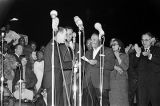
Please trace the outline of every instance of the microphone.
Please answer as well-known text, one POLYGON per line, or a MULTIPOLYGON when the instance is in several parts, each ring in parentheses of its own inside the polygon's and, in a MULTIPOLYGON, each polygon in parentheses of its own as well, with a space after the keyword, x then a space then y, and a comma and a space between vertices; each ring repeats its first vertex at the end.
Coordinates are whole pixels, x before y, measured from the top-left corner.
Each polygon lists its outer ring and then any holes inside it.
POLYGON ((79 29, 80 30, 84 30, 83 23, 81 19, 77 16, 76 17, 75 15, 74 20, 79 29))
POLYGON ((20 19, 16 18, 12 18, 12 19, 9 20, 11 21, 18 21, 20 19))
POLYGON ((50 13, 50 15, 52 19, 52 29, 55 31, 59 30, 58 29, 59 19, 57 17, 58 14, 56 10, 52 10, 50 13))
POLYGON ((52 10, 50 13, 52 19, 56 18, 58 14, 56 10, 52 10))
POLYGON ((97 24, 96 22, 94 26, 95 28, 95 29, 99 31, 99 39, 101 39, 104 35, 105 34, 102 28, 102 25, 101 24, 97 22, 97 24))

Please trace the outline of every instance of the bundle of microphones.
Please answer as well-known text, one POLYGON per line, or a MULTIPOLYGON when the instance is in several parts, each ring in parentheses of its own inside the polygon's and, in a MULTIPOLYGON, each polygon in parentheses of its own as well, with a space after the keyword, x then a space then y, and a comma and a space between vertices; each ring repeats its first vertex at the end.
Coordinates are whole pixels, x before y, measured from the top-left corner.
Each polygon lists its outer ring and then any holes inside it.
MULTIPOLYGON (((98 29, 99 35, 99 39, 100 39, 105 36, 103 35, 105 34, 102 28, 102 25, 98 22, 96 23, 95 23, 94 27, 97 31, 98 29)), ((79 29, 80 30, 84 30, 83 23, 81 19, 77 16, 76 17, 75 15, 74 20, 76 24, 79 29)))
MULTIPOLYGON (((52 28, 57 30, 57 27, 59 23, 59 19, 57 17, 58 14, 56 10, 52 10, 50 13, 52 20, 52 28)), ((99 35, 99 36, 100 41, 102 37, 103 38, 105 33, 104 32, 102 28, 102 25, 98 22, 96 23, 95 23, 94 27, 97 31, 98 29, 99 35)), ((80 31, 84 31, 84 28, 82 20, 77 16, 75 16, 74 19, 74 21, 76 25, 79 29, 80 31)))

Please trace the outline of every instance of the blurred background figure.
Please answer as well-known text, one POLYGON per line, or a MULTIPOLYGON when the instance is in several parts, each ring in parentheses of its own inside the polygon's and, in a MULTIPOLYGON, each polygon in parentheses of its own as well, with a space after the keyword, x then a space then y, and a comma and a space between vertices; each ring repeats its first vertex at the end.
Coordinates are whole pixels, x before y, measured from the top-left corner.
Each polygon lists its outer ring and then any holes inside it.
POLYGON ((21 106, 25 106, 23 105, 30 106, 35 106, 33 102, 32 102, 34 94, 33 91, 27 89, 26 86, 25 81, 24 80, 20 80, 19 80, 16 85, 15 88, 15 92, 13 92, 13 95, 16 100, 15 101, 14 106, 19 106, 19 102, 20 96, 19 97, 20 93, 19 95, 20 91, 19 93, 20 89, 20 81, 21 81, 21 88, 22 86, 21 91, 21 106))
POLYGON ((21 60, 23 72, 23 76, 22 74, 23 77, 22 77, 25 82, 25 87, 30 90, 34 91, 35 90, 35 86, 37 82, 37 78, 35 74, 30 66, 29 64, 28 66, 28 58, 26 58, 23 54, 20 58, 21 60))
POLYGON ((91 42, 91 38, 89 38, 88 40, 87 38, 86 44, 87 50, 91 50, 92 48, 91 42))
POLYGON ((37 93, 41 87, 43 77, 44 71, 44 60, 43 55, 44 55, 42 51, 39 51, 35 54, 37 55, 37 59, 34 64, 34 72, 37 78, 37 82, 35 86, 36 88, 37 93))

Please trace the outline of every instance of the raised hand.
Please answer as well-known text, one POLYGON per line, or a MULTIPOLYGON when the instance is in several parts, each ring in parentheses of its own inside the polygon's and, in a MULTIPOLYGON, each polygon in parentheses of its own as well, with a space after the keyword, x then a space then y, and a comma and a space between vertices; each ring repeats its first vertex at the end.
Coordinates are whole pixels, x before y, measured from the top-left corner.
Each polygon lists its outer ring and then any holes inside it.
POLYGON ((139 44, 135 44, 134 47, 135 50, 137 54, 140 54, 141 52, 141 48, 137 45, 139 44))

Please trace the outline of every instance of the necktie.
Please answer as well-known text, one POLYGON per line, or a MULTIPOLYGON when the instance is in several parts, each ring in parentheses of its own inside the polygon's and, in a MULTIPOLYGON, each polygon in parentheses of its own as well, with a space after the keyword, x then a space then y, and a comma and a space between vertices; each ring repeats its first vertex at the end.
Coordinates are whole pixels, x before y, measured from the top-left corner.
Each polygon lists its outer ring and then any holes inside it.
POLYGON ((145 52, 148 52, 149 50, 150 49, 145 49, 145 52))
POLYGON ((69 46, 68 49, 68 50, 72 59, 73 59, 73 55, 72 50, 69 46))

